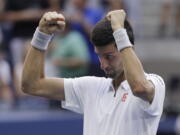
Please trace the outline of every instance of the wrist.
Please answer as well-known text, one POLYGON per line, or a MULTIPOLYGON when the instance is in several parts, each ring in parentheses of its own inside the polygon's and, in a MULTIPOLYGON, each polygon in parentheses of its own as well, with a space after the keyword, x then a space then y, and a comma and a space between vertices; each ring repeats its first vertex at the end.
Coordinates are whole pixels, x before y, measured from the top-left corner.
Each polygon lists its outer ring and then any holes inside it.
POLYGON ((121 51, 126 48, 131 47, 132 47, 132 45, 127 34, 127 33, 126 29, 122 28, 118 28, 120 29, 115 30, 113 34, 117 47, 118 50, 121 51))
POLYGON ((32 39, 31 43, 34 48, 35 46, 35 48, 40 50, 43 51, 47 50, 49 44, 53 37, 53 34, 48 34, 42 31, 42 28, 41 30, 37 27, 32 39))
POLYGON ((39 31, 45 34, 51 35, 51 33, 46 30, 48 29, 42 28, 39 26, 38 27, 39 31))
POLYGON ((124 29, 124 27, 122 26, 117 26, 113 28, 113 32, 114 32, 120 29, 124 29))

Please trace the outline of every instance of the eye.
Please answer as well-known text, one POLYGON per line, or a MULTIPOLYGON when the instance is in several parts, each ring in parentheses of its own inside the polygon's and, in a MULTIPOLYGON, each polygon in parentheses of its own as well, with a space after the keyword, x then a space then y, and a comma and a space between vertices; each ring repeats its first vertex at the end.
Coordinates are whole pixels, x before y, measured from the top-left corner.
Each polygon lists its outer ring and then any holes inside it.
POLYGON ((109 54, 104 57, 108 60, 114 59, 113 58, 114 56, 110 54, 109 54))

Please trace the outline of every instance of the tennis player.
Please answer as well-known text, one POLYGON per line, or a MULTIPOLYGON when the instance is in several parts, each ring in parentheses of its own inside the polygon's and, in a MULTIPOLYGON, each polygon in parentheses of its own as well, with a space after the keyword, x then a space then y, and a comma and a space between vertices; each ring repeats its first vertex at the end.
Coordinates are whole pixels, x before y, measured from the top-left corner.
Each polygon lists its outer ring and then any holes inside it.
POLYGON ((62 106, 65 108, 75 112, 82 113, 84 117, 84 135, 156 135, 160 119, 163 109, 163 105, 165 94, 165 85, 163 80, 160 76, 153 74, 148 74, 144 71, 141 63, 134 51, 133 46, 134 42, 132 29, 128 22, 125 20, 126 14, 123 10, 115 10, 108 13, 106 17, 96 24, 91 34, 91 39, 94 45, 96 54, 98 54, 101 66, 107 75, 107 78, 102 77, 88 76, 77 78, 47 78, 44 74, 44 64, 45 54, 49 44, 53 36, 53 34, 58 33, 64 29, 65 25, 65 19, 62 14, 59 14, 55 12, 49 12, 44 15, 40 21, 39 25, 35 32, 31 43, 31 47, 27 55, 24 65, 22 79, 22 89, 24 92, 32 95, 45 97, 57 100, 62 100, 62 106))

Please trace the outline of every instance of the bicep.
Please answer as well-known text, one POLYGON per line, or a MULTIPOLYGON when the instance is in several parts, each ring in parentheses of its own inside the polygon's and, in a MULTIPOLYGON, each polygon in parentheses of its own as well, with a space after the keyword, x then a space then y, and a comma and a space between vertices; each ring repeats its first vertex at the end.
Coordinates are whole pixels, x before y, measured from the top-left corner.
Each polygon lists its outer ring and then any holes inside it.
POLYGON ((144 100, 138 100, 139 102, 139 104, 141 108, 142 109, 146 112, 151 115, 160 115, 162 113, 164 100, 165 96, 165 85, 163 79, 159 76, 153 74, 149 74, 151 75, 148 75, 147 79, 152 83, 154 87, 154 91, 153 98, 150 104, 149 102, 148 102, 144 100))
POLYGON ((63 100, 65 99, 64 90, 64 79, 60 78, 45 78, 38 80, 36 84, 35 90, 30 93, 31 94, 35 96, 39 96, 44 97, 51 99, 58 100, 63 100))
POLYGON ((141 85, 140 86, 140 87, 135 88, 137 89, 132 89, 133 93, 135 96, 140 98, 150 103, 151 103, 154 97, 154 90, 155 92, 154 83, 153 85, 152 81, 148 80, 144 80, 146 81, 141 85))
POLYGON ((152 103, 154 97, 155 91, 155 87, 152 81, 151 80, 147 80, 147 84, 146 88, 144 92, 144 95, 143 93, 141 98, 144 100, 149 101, 147 102, 152 103))

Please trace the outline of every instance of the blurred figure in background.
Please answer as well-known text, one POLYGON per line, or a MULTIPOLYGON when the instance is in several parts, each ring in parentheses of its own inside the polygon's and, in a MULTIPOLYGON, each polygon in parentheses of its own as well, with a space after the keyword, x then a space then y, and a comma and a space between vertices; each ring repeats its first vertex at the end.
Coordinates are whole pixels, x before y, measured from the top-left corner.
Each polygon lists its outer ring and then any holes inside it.
POLYGON ((0 47, 0 110, 2 109, 4 110, 11 109, 12 101, 13 101, 11 88, 10 87, 11 77, 10 72, 10 68, 8 62, 6 61, 4 53, 2 49, 0 47))
POLYGON ((174 36, 176 37, 180 37, 180 1, 178 0, 164 0, 162 4, 161 14, 160 19, 159 36, 161 37, 165 37, 165 36, 169 35, 169 33, 167 33, 172 31, 173 35, 174 36), (172 30, 167 29, 169 28, 169 24, 170 25, 172 30), (174 23, 174 28, 172 27, 173 25, 174 23))
POLYGON ((127 13, 127 17, 128 19, 131 23, 134 30, 135 36, 136 34, 135 38, 139 37, 141 36, 143 31, 142 32, 143 27, 142 29, 143 26, 141 25, 142 17, 141 19, 142 15, 142 11, 141 11, 142 9, 141 0, 121 0, 123 1, 123 5, 125 10, 127 13))
POLYGON ((41 17, 43 13, 49 10, 54 10, 58 11, 59 10, 58 5, 59 7, 59 0, 30 0, 32 1, 26 0, 6 0, 5 3, 5 9, 2 13, 1 11, 1 18, 0 20, 4 22, 10 22, 12 25, 10 30, 9 33, 11 35, 11 39, 12 39, 10 43, 13 54, 13 58, 14 64, 18 63, 18 62, 22 61, 22 52, 24 45, 24 44, 28 38, 32 36, 32 30, 37 27, 38 23, 37 19, 38 20, 41 17))
MULTIPOLYGON (((72 78, 77 77, 88 75, 89 68, 90 56, 88 48, 87 43, 84 38, 78 31, 72 30, 70 22, 66 20, 66 27, 62 34, 57 35, 54 41, 54 47, 50 48, 51 49, 50 54, 52 60, 53 58, 53 63, 56 67, 58 72, 58 77, 72 78)), ((60 104, 60 101, 51 100, 50 102, 50 106, 52 109, 56 109, 59 108, 60 104)), ((51 70, 48 71, 52 71, 52 68, 51 70)))
POLYGON ((41 98, 40 99, 36 97, 28 95, 22 92, 20 84, 21 80, 23 64, 24 58, 25 60, 25 55, 27 54, 27 50, 29 49, 30 40, 26 40, 26 41, 23 48, 22 53, 22 61, 17 63, 14 67, 14 83, 16 98, 16 109, 22 110, 26 110, 41 109, 48 109, 49 105, 49 100, 48 100, 41 98))
MULTIPOLYGON (((10 68, 8 62, 6 60, 4 50, 1 48, 3 48, 2 43, 3 45, 3 41, 2 26, 0 21, 0 110, 2 109, 4 110, 11 109, 12 101, 13 101, 12 98, 12 92, 10 87, 11 79, 10 68)), ((1 13, 4 9, 4 0, 0 0, 0 11, 1 13)))
POLYGON ((4 0, 0 0, 0 11, 3 11, 4 9, 4 4, 5 6, 4 0))
POLYGON ((103 9, 104 7, 107 11, 105 12, 117 9, 124 9, 123 0, 101 0, 101 4, 103 5, 103 9))
POLYGON ((176 23, 175 25, 176 29, 175 27, 176 32, 175 30, 175 36, 180 37, 180 1, 178 0, 176 0, 177 5, 175 6, 177 6, 176 11, 176 23))
POLYGON ((89 75, 102 75, 103 73, 100 69, 98 65, 99 65, 98 57, 97 56, 94 52, 94 49, 89 39, 90 35, 90 32, 93 26, 103 17, 104 13, 104 11, 100 8, 88 6, 88 0, 71 0, 70 2, 66 4, 65 16, 66 16, 71 23, 72 25, 72 29, 79 31, 85 39, 85 40, 87 43, 89 49, 91 60, 89 75), (92 70, 94 71, 91 71, 92 70))
POLYGON ((127 18, 130 23, 131 21, 132 26, 134 30, 134 32, 136 36, 136 37, 140 37, 141 36, 143 31, 142 30, 141 20, 142 14, 141 15, 142 11, 141 11, 142 9, 141 0, 101 0, 101 2, 103 6, 107 11, 105 12, 119 9, 123 9, 125 10, 127 14, 127 18))
POLYGON ((90 57, 89 50, 88 52, 88 47, 84 39, 80 33, 76 31, 71 31, 70 24, 67 20, 66 23, 66 27, 62 34, 57 36, 57 37, 54 44, 55 44, 55 46, 52 52, 52 55, 54 63, 58 68, 59 74, 60 77, 64 77, 69 78, 84 76, 88 74, 88 68, 90 57))
MULTIPOLYGON (((14 84, 15 92, 15 96, 17 99, 17 104, 21 109, 21 104, 23 109, 26 105, 22 105, 23 101, 25 104, 26 102, 22 100, 27 100, 34 97, 32 97, 26 96, 19 91, 20 87, 19 85, 21 78, 20 78, 22 70, 22 66, 24 58, 24 53, 26 53, 27 44, 26 44, 31 36, 33 35, 32 31, 38 26, 38 21, 40 17, 44 14, 44 12, 51 10, 59 11, 60 9, 60 0, 30 0, 32 1, 26 0, 5 0, 7 1, 0 0, 5 3, 4 4, 4 10, 1 10, 0 15, 0 20, 3 25, 4 43, 4 48, 6 48, 6 53, 7 51, 8 56, 12 62, 12 77, 14 84)), ((32 102, 31 100, 27 102, 32 102)))

